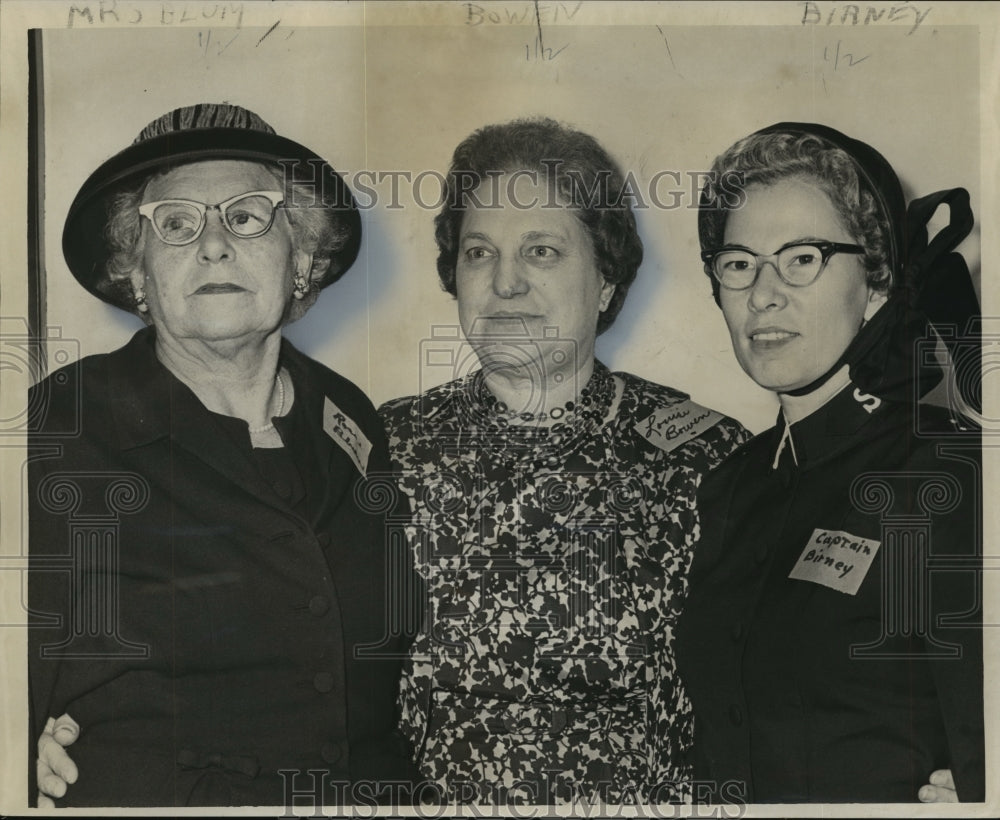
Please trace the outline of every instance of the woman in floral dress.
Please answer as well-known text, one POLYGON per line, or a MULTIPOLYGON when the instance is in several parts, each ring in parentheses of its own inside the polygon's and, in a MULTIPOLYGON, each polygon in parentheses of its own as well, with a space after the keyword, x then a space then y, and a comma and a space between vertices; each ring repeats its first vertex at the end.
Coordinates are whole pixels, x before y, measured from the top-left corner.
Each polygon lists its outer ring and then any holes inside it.
POLYGON ((739 424, 693 402, 686 394, 625 373, 612 373, 594 357, 595 338, 615 320, 642 259, 642 247, 618 167, 594 139, 549 120, 524 120, 481 128, 457 147, 448 176, 447 199, 435 222, 442 287, 456 296, 465 339, 427 354, 452 364, 459 378, 414 397, 395 400, 381 407, 400 484, 413 509, 409 536, 428 591, 428 612, 405 667, 401 692, 402 726, 438 799, 461 802, 668 801, 685 798, 690 775, 684 758, 691 742, 691 714, 673 666, 673 630, 685 593, 687 572, 699 529, 694 496, 702 477, 746 438, 739 424), (460 376, 468 360, 480 367, 460 376))

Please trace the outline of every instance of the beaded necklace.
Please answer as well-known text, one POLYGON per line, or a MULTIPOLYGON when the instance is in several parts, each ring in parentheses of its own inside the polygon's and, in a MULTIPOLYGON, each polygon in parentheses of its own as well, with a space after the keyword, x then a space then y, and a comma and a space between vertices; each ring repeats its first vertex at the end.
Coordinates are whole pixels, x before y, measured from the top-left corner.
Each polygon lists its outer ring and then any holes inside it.
POLYGON ((494 457, 513 456, 526 450, 533 451, 535 458, 550 460, 565 452, 581 438, 592 437, 603 424, 615 396, 615 383, 610 371, 596 360, 593 373, 578 399, 547 413, 512 412, 488 390, 482 369, 468 377, 455 398, 460 402, 457 411, 462 438, 467 437, 477 449, 490 451, 494 457), (544 426, 539 423, 551 419, 558 420, 553 424, 544 426))

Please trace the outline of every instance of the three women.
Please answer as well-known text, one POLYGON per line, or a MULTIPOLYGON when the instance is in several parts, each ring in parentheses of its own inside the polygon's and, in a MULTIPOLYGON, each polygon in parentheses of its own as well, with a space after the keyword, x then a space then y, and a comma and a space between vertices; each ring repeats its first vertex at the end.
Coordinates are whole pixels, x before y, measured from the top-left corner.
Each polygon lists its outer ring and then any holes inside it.
MULTIPOLYGON (((673 636, 699 525, 693 498, 703 475, 743 439, 739 427, 671 390, 605 368, 593 358, 596 335, 613 321, 642 256, 615 164, 591 138, 548 121, 526 121, 484 128, 458 146, 449 175, 449 196, 436 222, 441 283, 458 297, 460 322, 482 369, 423 395, 383 406, 395 471, 411 508, 410 533, 417 565, 429 588, 430 608, 406 666, 401 696, 402 724, 423 771, 450 800, 549 802, 569 798, 666 801, 688 797, 691 714, 673 659, 673 636)), ((892 410, 886 385, 910 389, 909 370, 885 354, 899 348, 899 328, 914 328, 901 297, 900 217, 891 169, 866 146, 835 136, 847 156, 813 150, 837 132, 801 126, 802 144, 783 167, 774 144, 761 148, 754 165, 720 163, 717 171, 750 171, 743 209, 702 211, 703 250, 741 363, 756 380, 782 394, 783 436, 758 439, 731 459, 701 495, 704 545, 698 549, 682 657, 698 714, 696 778, 744 782, 744 800, 912 800, 932 769, 954 765, 962 797, 974 799, 982 757, 975 640, 963 643, 964 662, 927 658, 919 636, 902 636, 909 659, 844 658, 851 645, 877 640, 881 614, 877 569, 843 561, 831 574, 813 558, 837 540, 884 561, 877 518, 851 509, 843 483, 873 465, 890 470, 941 470, 911 433, 909 403, 892 410), (912 723, 900 712, 880 721, 888 702, 920 711, 912 723), (752 493, 729 477, 751 462, 752 493), (940 685, 951 681, 969 702, 964 711, 940 685), (721 546, 737 535, 755 541, 753 551, 721 546), (829 634, 814 642, 801 610, 829 634), (725 657, 732 674, 719 681, 715 656, 725 657), (716 685, 727 688, 722 710, 709 694, 716 685), (861 580, 852 593, 842 580, 857 568, 861 580), (719 627, 720 608, 737 616, 719 627), (844 733, 846 714, 858 723, 844 733)), ((961 549, 975 543, 972 532, 934 536, 961 549)))

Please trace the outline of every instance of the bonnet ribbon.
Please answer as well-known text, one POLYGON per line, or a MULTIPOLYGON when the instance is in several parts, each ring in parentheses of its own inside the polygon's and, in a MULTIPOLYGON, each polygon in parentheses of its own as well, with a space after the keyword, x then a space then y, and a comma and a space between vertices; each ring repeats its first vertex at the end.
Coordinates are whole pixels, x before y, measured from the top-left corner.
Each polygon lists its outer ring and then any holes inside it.
POLYGON ((961 187, 934 193, 911 202, 907 210, 906 223, 908 232, 906 257, 911 267, 906 280, 917 284, 915 307, 926 315, 945 344, 955 369, 956 385, 964 401, 977 412, 981 412, 981 346, 982 332, 980 307, 966 261, 955 249, 972 231, 973 221, 968 192, 961 187), (928 244, 927 223, 941 204, 948 204, 950 212, 950 222, 928 244))
POLYGON ((937 192, 912 201, 906 211, 906 234, 901 281, 895 283, 891 297, 859 331, 841 357, 821 378, 791 393, 800 396, 818 388, 845 365, 849 365, 851 379, 863 392, 893 401, 915 403, 941 381, 943 371, 934 354, 936 340, 930 326, 943 338, 956 369, 956 385, 967 404, 978 412, 981 406, 981 321, 979 305, 966 262, 954 249, 970 233, 973 223, 968 192, 961 187, 937 192), (928 245, 927 224, 940 204, 948 204, 951 218, 928 245))

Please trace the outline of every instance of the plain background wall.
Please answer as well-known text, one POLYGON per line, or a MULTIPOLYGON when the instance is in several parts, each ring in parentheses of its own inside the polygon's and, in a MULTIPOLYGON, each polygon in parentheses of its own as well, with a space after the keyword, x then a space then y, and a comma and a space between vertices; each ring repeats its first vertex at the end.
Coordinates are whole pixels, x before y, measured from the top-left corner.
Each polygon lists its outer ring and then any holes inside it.
MULTIPOLYGON (((537 47, 538 25, 492 24, 489 13, 523 19, 529 5, 515 3, 479 13, 477 5, 453 4, 447 25, 279 26, 266 36, 267 28, 158 27, 102 29, 79 20, 73 29, 44 31, 47 320, 88 354, 116 349, 140 323, 98 301, 75 285, 61 257, 60 235, 68 205, 79 186, 101 161, 127 145, 147 122, 169 109, 202 101, 229 101, 257 111, 280 132, 311 147, 354 180, 358 171, 443 172, 457 143, 480 125, 528 115, 548 115, 595 135, 646 192, 656 173, 675 170, 682 178, 660 177, 659 201, 681 207, 637 210, 647 255, 617 323, 598 342, 598 354, 609 366, 677 387, 759 431, 773 422, 776 404, 740 371, 699 261, 691 173, 708 169, 714 156, 745 133, 777 121, 820 121, 870 143, 887 155, 912 195, 958 185, 969 187, 978 214, 980 168, 978 31, 973 27, 935 26, 929 15, 919 27, 801 25, 802 5, 789 9, 789 26, 671 26, 670 7, 651 25, 586 25, 591 8, 558 2, 544 7, 543 51, 537 47)), ((364 212, 365 240, 358 262, 287 335, 306 352, 358 382, 376 401, 413 393, 452 377, 447 368, 425 366, 421 351, 435 326, 456 324, 455 304, 437 285, 431 211, 416 202, 435 203, 441 186, 427 175, 418 195, 401 179, 397 209, 389 208, 390 182, 361 177, 381 198, 364 212)), ((964 245, 971 264, 978 270, 978 241, 964 245)))

